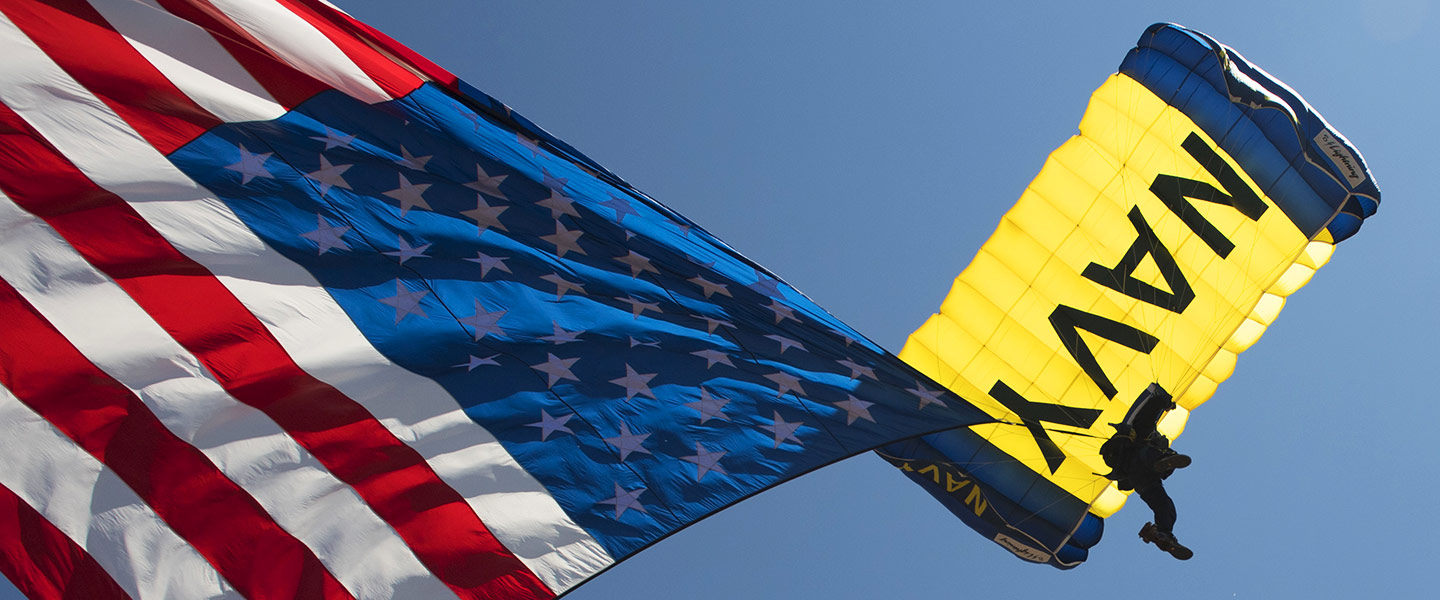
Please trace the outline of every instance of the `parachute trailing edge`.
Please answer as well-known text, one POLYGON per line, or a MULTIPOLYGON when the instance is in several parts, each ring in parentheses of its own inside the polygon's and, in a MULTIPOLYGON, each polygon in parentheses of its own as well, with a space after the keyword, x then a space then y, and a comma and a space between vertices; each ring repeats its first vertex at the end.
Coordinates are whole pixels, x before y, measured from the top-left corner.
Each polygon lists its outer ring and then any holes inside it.
POLYGON ((1115 72, 1093 93, 1077 134, 1055 151, 954 285, 939 310, 909 337, 900 357, 998 420, 889 445, 877 451, 974 529, 1026 560, 1070 569, 1084 561, 1103 533, 1103 519, 1120 508, 1126 497, 1107 478, 1097 449, 1152 385, 1179 403, 1158 425, 1171 438, 1183 431, 1189 412, 1205 402, 1233 371, 1238 354, 1255 343, 1286 301, 1379 206, 1379 189, 1359 152, 1291 89, 1216 40, 1176 25, 1160 24, 1149 27, 1115 72))

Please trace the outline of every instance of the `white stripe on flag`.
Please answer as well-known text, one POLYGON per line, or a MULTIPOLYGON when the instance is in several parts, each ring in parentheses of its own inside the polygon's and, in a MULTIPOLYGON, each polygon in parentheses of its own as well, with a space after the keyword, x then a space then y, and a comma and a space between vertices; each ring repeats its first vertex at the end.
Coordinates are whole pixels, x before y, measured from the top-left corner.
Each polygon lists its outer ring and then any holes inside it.
POLYGON ((559 594, 614 562, 601 545, 574 523, 542 486, 507 453, 494 436, 468 418, 449 394, 433 381, 396 366, 374 349, 331 297, 309 273, 264 244, 221 201, 186 177, 105 105, 58 68, 5 19, 1 31, 0 100, 11 107, 94 182, 124 199, 177 249, 212 272, 265 325, 302 369, 357 401, 398 438, 416 450, 443 481, 460 493, 495 536, 551 589, 559 594))
POLYGON ((25 452, 8 452, 0 464, 0 481, 90 555, 131 598, 241 598, 199 554, 181 538, 117 476, 19 400, 6 388, 0 385, 0 440, 25 452))
POLYGON ((276 54, 293 66, 330 86, 366 103, 385 102, 393 99, 325 35, 305 20, 273 0, 208 0, 217 8, 276 54))
POLYGON ((231 121, 267 120, 280 117, 285 111, 255 79, 205 30, 166 11, 153 0, 91 0, 92 6, 139 52, 178 88, 198 104, 222 120, 231 121))
POLYGON ((51 228, 0 194, 0 229, 7 233, 0 241, 0 277, 7 281, 93 364, 134 392, 173 434, 201 450, 223 474, 247 491, 283 529, 304 543, 357 600, 391 597, 398 589, 418 597, 453 597, 453 593, 423 566, 391 527, 374 514, 350 487, 333 477, 318 461, 259 410, 232 399, 192 355, 171 338, 119 286, 88 263, 51 228))
POLYGON ((318 0, 322 3, 328 7, 336 11, 351 17, 351 15, 345 11, 338 6, 332 3, 328 0, 318 0))
MULTIPOLYGON (((542 486, 526 472, 490 433, 466 416, 444 389, 434 382, 397 366, 378 354, 329 295, 302 268, 287 261, 258 265, 206 265, 260 319, 302 369, 360 403, 399 439, 420 453, 443 481, 460 493, 499 540, 558 595, 614 562, 602 546, 571 520, 542 486), (251 269, 263 270, 268 281, 259 279, 251 269), (279 283, 303 279, 310 281, 299 285, 279 283)), ((259 258, 268 262, 285 260, 269 250, 259 258)), ((204 257, 192 255, 199 262, 205 263, 204 257)))

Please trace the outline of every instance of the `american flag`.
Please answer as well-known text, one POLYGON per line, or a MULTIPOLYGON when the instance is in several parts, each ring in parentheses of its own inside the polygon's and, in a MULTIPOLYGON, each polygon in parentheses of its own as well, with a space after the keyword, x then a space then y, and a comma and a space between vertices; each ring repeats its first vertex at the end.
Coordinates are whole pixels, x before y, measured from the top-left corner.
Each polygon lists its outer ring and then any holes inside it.
POLYGON ((322 0, 0 0, 0 441, 0 571, 34 598, 553 598, 634 552, 738 500, 815 468, 898 439, 989 419, 832 317, 792 287, 501 104, 322 0))

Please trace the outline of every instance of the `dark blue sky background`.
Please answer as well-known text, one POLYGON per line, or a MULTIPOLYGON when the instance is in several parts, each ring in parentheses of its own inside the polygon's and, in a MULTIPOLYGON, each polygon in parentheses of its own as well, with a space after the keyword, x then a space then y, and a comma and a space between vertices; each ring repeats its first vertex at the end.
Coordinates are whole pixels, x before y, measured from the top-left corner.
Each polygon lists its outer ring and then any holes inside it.
POLYGON ((822 599, 1103 597, 1264 598, 1424 597, 1436 559, 1435 478, 1440 466, 1432 429, 1440 422, 1434 388, 1437 289, 1435 174, 1440 125, 1437 116, 1440 7, 1423 0, 1351 2, 1185 2, 1034 3, 786 1, 521 2, 336 0, 342 7, 496 97, 787 280, 840 318, 894 352, 930 313, 1053 149, 1074 134, 1089 95, 1116 67, 1147 25, 1164 20, 1198 29, 1231 46, 1299 92, 1363 152, 1384 193, 1380 212, 1299 292, 1210 403, 1195 412, 1177 447, 1197 461, 1169 482, 1181 512, 1177 532, 1198 554, 1183 564, 1139 542, 1134 534, 1150 515, 1138 500, 1108 521, 1106 536, 1086 564, 1068 573, 1025 563, 976 535, 876 456, 863 455, 783 485, 675 535, 579 588, 568 599, 822 599))

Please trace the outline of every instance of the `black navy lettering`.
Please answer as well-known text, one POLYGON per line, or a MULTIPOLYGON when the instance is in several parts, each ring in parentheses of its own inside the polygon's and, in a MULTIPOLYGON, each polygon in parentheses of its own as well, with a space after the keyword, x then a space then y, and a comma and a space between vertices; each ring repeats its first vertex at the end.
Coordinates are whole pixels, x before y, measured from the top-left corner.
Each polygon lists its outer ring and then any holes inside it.
POLYGON ((1179 314, 1195 299, 1195 293, 1179 268, 1169 250, 1162 244, 1137 207, 1132 207, 1128 216, 1137 233, 1137 239, 1115 267, 1107 268, 1092 262, 1083 271, 1083 276, 1099 284, 1134 298, 1179 314), (1146 255, 1151 256, 1171 291, 1167 292, 1133 277, 1133 273, 1146 255))
POLYGON ((1101 410, 1042 403, 1029 401, 1002 381, 996 381, 989 394, 1007 408, 1019 416, 1039 447, 1052 474, 1058 470, 1066 455, 1051 439, 1041 422, 1055 423, 1083 429, 1091 427, 1101 414, 1101 410))
POLYGON ((1225 188, 1224 192, 1207 183, 1165 174, 1157 175, 1149 189, 1221 258, 1226 258, 1234 248, 1234 244, 1201 214, 1186 198, 1234 207, 1251 220, 1257 220, 1269 208, 1230 165, 1196 134, 1192 132, 1182 144, 1183 148, 1213 176, 1225 188))
MULTIPOLYGON (((1256 222, 1269 208, 1254 189, 1246 183, 1237 171, 1196 133, 1190 133, 1180 146, 1218 182, 1224 191, 1208 183, 1168 174, 1157 174, 1149 190, 1221 259, 1227 258, 1236 246, 1199 212, 1192 199, 1232 207, 1249 219, 1256 222)), ((1197 299, 1193 287, 1137 206, 1133 206, 1127 215, 1138 236, 1116 265, 1110 268, 1092 262, 1083 269, 1082 275, 1094 283, 1180 315, 1197 299), (1152 258, 1169 291, 1133 277, 1146 255, 1152 258)), ((1082 329, 1101 338, 1148 355, 1159 344, 1159 338, 1133 326, 1060 303, 1048 318, 1060 341, 1077 365, 1108 399, 1114 399, 1119 392, 1080 333, 1082 329)), ((1065 455, 1050 437, 1042 423, 1051 423, 1084 429, 1092 427, 1102 410, 1031 402, 1001 381, 996 381, 989 394, 1019 416, 1036 443, 1053 475, 1063 463, 1065 455)))
POLYGON ((1049 319, 1065 348, 1086 374, 1108 398, 1113 399, 1118 391, 1099 364, 1093 352, 1078 333, 1083 329, 1104 339, 1115 342, 1142 353, 1150 353, 1158 343, 1159 339, 1132 326, 1062 304, 1052 312, 1049 319))

